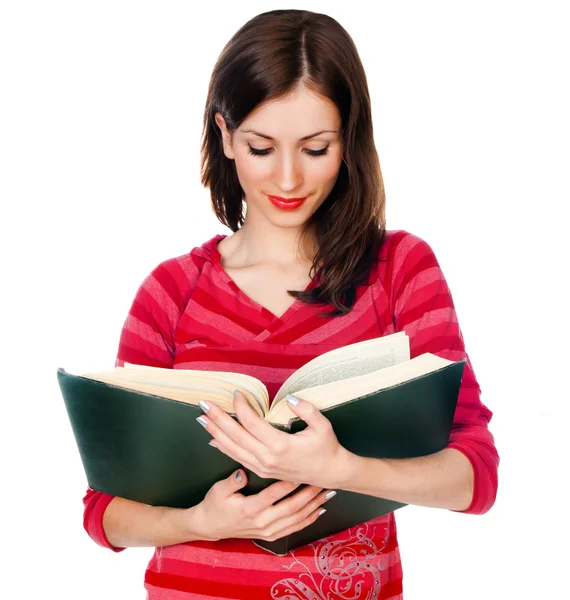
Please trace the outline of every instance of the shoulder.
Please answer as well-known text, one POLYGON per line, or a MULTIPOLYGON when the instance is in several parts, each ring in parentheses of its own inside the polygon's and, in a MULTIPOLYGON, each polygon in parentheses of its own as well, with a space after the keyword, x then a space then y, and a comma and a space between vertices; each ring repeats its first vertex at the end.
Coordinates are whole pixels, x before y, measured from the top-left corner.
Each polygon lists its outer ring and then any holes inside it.
POLYGON ((139 290, 139 294, 143 293, 149 295, 155 300, 162 304, 168 301, 176 306, 180 312, 184 309, 197 282, 207 265, 213 263, 218 255, 217 243, 226 236, 219 234, 200 245, 193 248, 187 253, 163 260, 155 266, 144 280, 139 290))
POLYGON ((422 238, 412 233, 402 230, 387 230, 379 252, 378 269, 378 276, 384 283, 388 283, 387 279, 392 282, 403 277, 408 278, 421 271, 438 265, 435 254, 431 246, 422 238))
POLYGON ((433 256, 434 252, 428 242, 414 234, 404 230, 386 230, 383 243, 380 249, 380 261, 384 262, 389 261, 401 263, 407 259, 417 260, 429 256, 433 256))
POLYGON ((380 249, 373 284, 380 294, 385 294, 393 315, 401 299, 409 299, 412 293, 417 300, 421 294, 436 291, 441 291, 445 285, 445 279, 434 252, 431 247, 423 238, 404 230, 387 230, 380 249))

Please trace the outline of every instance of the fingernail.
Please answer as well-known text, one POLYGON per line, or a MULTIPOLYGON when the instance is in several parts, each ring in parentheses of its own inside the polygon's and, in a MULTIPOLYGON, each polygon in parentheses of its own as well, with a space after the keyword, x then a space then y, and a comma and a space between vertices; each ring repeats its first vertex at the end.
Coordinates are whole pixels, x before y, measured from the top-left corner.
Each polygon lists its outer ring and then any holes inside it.
POLYGON ((235 400, 235 398, 236 398, 239 392, 238 390, 234 390, 233 396, 235 400))
POLYGON ((318 516, 320 516, 327 512, 327 510, 323 508, 319 513, 318 516))
POLYGON ((198 417, 196 420, 204 427, 207 427, 208 423, 207 420, 202 417, 198 417))
POLYGON ((243 477, 240 471, 238 471, 235 476, 235 478, 238 483, 242 483, 243 481, 243 477))
POLYGON ((325 498, 327 501, 334 497, 337 493, 336 491, 332 490, 333 491, 329 491, 325 496, 325 498))
POLYGON ((201 409, 206 413, 207 413, 210 411, 210 407, 207 403, 203 401, 199 401, 199 403, 198 403, 201 409))
POLYGON ((209 445, 217 449, 218 447, 215 441, 213 440, 212 439, 209 443, 209 445))
POLYGON ((294 406, 298 404, 300 399, 293 395, 289 394, 287 394, 286 397, 287 402, 292 405, 294 406))

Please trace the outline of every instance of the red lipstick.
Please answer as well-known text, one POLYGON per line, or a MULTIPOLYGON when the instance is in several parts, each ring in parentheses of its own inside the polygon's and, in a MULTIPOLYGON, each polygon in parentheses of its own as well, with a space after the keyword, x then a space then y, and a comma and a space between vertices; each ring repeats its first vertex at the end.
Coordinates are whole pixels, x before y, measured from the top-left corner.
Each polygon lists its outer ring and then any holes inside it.
POLYGON ((307 197, 301 198, 285 198, 274 196, 267 195, 272 204, 277 207, 284 210, 293 210, 299 207, 303 204, 307 197))

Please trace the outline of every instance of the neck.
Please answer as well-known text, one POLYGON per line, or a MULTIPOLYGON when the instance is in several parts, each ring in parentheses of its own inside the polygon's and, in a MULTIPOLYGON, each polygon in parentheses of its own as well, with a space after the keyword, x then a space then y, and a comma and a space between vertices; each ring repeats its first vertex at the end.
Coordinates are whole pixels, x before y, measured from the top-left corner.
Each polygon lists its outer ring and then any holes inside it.
POLYGON ((231 263, 245 267, 265 263, 276 265, 290 266, 295 264, 300 265, 310 266, 315 252, 314 242, 301 239, 301 232, 299 228, 268 227, 266 223, 259 227, 257 227, 246 219, 242 227, 234 234, 227 241, 225 254, 231 263))

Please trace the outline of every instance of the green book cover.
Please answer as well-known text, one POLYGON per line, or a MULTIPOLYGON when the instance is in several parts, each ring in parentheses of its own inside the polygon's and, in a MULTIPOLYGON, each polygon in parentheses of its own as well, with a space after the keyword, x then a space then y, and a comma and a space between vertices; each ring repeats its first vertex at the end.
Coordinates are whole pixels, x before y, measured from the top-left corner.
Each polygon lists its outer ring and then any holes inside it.
MULTIPOLYGON (((187 508, 199 503, 214 483, 228 476, 241 466, 208 444, 212 436, 195 420, 203 413, 198 406, 109 384, 58 369, 57 377, 89 486, 93 489, 151 505, 187 508)), ((379 458, 409 458, 433 453, 447 447, 465 362, 460 360, 428 373, 322 410, 330 421, 341 445, 357 455, 379 458)), ((337 495, 326 504, 327 512, 305 529, 273 542, 254 540, 257 545, 278 555, 398 509, 405 504, 367 495, 337 490, 337 495)), ((256 493, 275 481, 261 478, 246 470, 249 480, 243 494, 256 493)), ((287 426, 273 425, 295 434, 307 425, 296 417, 287 426)))

